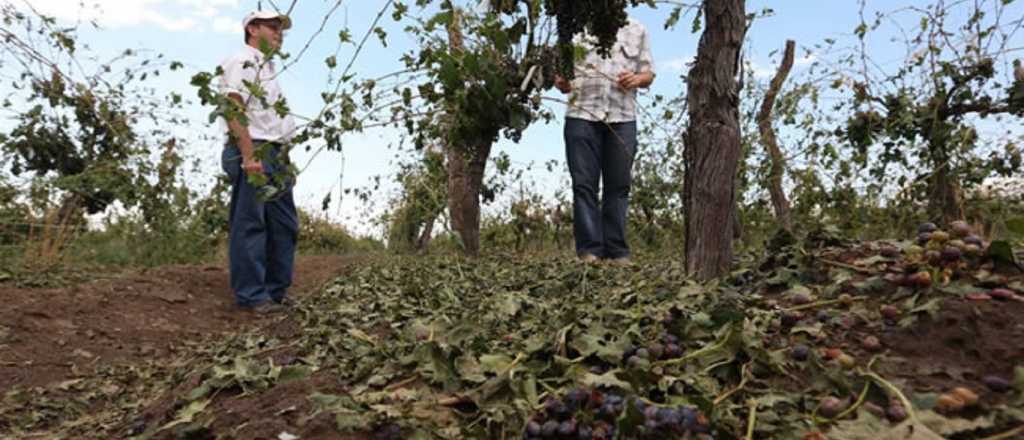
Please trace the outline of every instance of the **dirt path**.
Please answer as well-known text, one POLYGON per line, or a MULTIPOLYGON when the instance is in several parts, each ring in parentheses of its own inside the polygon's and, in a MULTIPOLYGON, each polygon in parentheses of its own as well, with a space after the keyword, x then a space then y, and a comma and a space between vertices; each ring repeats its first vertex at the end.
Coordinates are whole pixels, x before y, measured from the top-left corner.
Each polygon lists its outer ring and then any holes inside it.
MULTIPOLYGON (((214 266, 168 266, 141 272, 99 278, 91 282, 59 289, 22 289, 0 286, 0 296, 5 304, 0 309, 0 390, 22 387, 44 386, 90 372, 102 365, 143 362, 164 358, 190 343, 212 335, 238 331, 261 318, 236 308, 228 283, 228 272, 222 265, 214 266)), ((295 284, 290 291, 297 299, 345 272, 350 267, 367 258, 362 256, 298 256, 296 264, 295 284)))

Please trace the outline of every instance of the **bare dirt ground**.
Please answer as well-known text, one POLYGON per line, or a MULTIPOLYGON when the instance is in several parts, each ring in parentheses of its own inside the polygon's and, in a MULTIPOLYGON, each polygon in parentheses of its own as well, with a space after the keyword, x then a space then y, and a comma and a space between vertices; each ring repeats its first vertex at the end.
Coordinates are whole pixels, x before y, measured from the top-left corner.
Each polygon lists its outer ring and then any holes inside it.
MULTIPOLYGON (((93 281, 62 288, 40 289, 22 289, 0 285, 0 296, 5 304, 0 310, 0 390, 24 387, 44 386, 64 381, 102 365, 141 363, 171 356, 188 344, 218 334, 236 333, 264 318, 236 308, 228 283, 228 273, 224 265, 204 266, 167 266, 144 271, 97 277, 93 281)), ((367 258, 355 256, 298 256, 295 278, 290 294, 298 299, 367 258)))

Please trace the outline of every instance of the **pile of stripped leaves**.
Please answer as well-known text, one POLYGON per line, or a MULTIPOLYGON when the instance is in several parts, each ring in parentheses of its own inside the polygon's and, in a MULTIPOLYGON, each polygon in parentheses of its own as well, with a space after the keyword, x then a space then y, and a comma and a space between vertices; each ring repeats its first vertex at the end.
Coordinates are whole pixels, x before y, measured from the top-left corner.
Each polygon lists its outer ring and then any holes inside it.
MULTIPOLYGON (((39 412, 39 405, 53 405, 55 389, 13 392, 0 412, 0 424, 19 432, 41 431, 134 438, 282 438, 482 439, 545 438, 862 439, 1011 438, 1024 433, 1024 359, 1012 353, 1018 364, 994 366, 1003 383, 969 382, 971 365, 944 371, 950 387, 915 379, 936 374, 936 368, 903 356, 895 340, 941 318, 946 303, 969 304, 975 314, 1024 311, 1018 292, 1024 291, 1013 255, 1006 242, 986 243, 973 257, 930 267, 912 240, 854 244, 823 233, 798 243, 784 237, 770 244, 771 251, 719 283, 697 284, 686 277, 681 263, 671 258, 641 258, 632 267, 585 265, 563 256, 495 256, 472 261, 446 257, 391 257, 379 259, 330 284, 268 328, 238 335, 209 349, 196 348, 178 363, 119 372, 117 390, 98 389, 106 382, 85 380, 71 385, 92 393, 85 403, 114 402, 102 412, 64 414, 39 412), (934 274, 929 285, 908 279, 924 270, 934 274), (1001 299, 980 294, 995 288, 1011 292, 1001 299)), ((1024 329, 1007 322, 1006 337, 1024 336, 1024 329)))

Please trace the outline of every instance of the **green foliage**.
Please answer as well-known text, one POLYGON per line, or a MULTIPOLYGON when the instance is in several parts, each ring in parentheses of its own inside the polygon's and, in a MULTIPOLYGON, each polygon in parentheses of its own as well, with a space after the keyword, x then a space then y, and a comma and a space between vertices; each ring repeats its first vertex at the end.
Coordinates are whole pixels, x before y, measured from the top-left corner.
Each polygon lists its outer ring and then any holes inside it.
POLYGON ((21 252, 21 247, 28 236, 29 228, 23 224, 29 213, 29 207, 18 201, 19 189, 9 184, 0 174, 0 269, 0 281, 5 281, 13 276, 10 269, 16 266, 21 252))
POLYGON ((681 194, 682 170, 681 155, 673 143, 664 144, 664 149, 649 137, 638 153, 633 166, 633 180, 630 196, 629 228, 632 241, 643 248, 668 250, 673 248, 681 249, 685 232, 681 194))
POLYGON ((0 246, 9 246, 13 244, 18 243, 25 239, 27 235, 27 230, 26 225, 22 224, 29 218, 30 209, 28 205, 19 200, 19 189, 9 183, 0 174, 0 246))
POLYGON ((129 124, 130 115, 125 111, 122 96, 115 93, 99 95, 81 83, 69 87, 62 76, 55 72, 51 79, 37 79, 32 82, 32 94, 27 98, 29 103, 36 103, 29 110, 18 115, 18 124, 5 138, 0 148, 9 165, 8 171, 17 176, 27 171, 38 176, 52 176, 55 187, 84 199, 85 208, 90 213, 100 212, 116 199, 129 206, 136 204, 141 195, 139 190, 149 186, 144 177, 149 170, 140 159, 149 152, 142 148, 129 124))
POLYGON ((424 229, 440 226, 441 216, 447 207, 447 184, 448 176, 445 166, 443 153, 427 150, 419 161, 403 165, 396 178, 401 188, 389 211, 386 215, 388 249, 398 252, 422 251, 421 246, 425 246, 431 232, 424 229))
POLYGON ((227 239, 228 215, 227 205, 229 195, 227 186, 222 183, 213 188, 210 193, 202 197, 184 188, 171 192, 175 197, 167 203, 152 203, 148 209, 108 217, 99 230, 87 232, 72 243, 70 251, 70 266, 152 267, 171 264, 197 264, 211 261, 221 253, 227 239))
POLYGON ((383 246, 378 241, 367 238, 356 238, 343 226, 331 220, 321 213, 299 209, 299 221, 300 225, 298 245, 298 252, 304 254, 335 254, 366 253, 381 250, 383 246))
MULTIPOLYGON (((944 217, 956 209, 954 198, 961 184, 976 184, 994 173, 1006 175, 1015 171, 1003 166, 1006 162, 1020 161, 1019 154, 1001 155, 999 151, 983 149, 984 143, 976 128, 980 118, 1015 114, 1014 86, 1004 87, 996 77, 996 60, 1004 55, 1012 34, 998 19, 1006 5, 996 1, 988 1, 969 5, 947 5, 941 1, 915 12, 921 15, 920 27, 906 42, 909 56, 898 69, 880 78, 862 71, 863 78, 851 81, 853 95, 849 119, 841 130, 851 148, 851 165, 867 172, 874 183, 870 186, 877 191, 893 180, 901 188, 908 187, 915 192, 913 199, 929 198, 933 219, 940 207, 944 217), (975 38, 952 44, 940 36, 953 31, 955 25, 955 31, 975 38), (899 169, 909 170, 906 174, 892 172, 899 169)), ((862 23, 857 34, 861 40, 877 30, 890 15, 880 13, 875 21, 862 23)))
POLYGON ((431 111, 418 120, 411 118, 404 120, 405 127, 420 149, 438 139, 445 145, 470 146, 496 142, 500 133, 517 142, 528 125, 539 117, 551 118, 540 106, 539 97, 531 96, 536 88, 532 79, 525 90, 520 87, 532 67, 550 61, 549 52, 535 43, 535 17, 520 14, 506 20, 493 11, 479 17, 469 15, 445 1, 440 12, 419 27, 410 28, 411 32, 419 38, 421 47, 418 53, 403 57, 409 68, 427 73, 429 79, 418 87, 419 96, 431 111))
POLYGON ((78 256, 94 253, 100 264, 156 265, 171 262, 196 261, 209 253, 209 243, 221 226, 206 213, 214 206, 182 183, 184 158, 180 154, 179 140, 166 132, 167 127, 181 122, 176 113, 184 105, 180 96, 173 93, 164 101, 144 85, 166 69, 179 70, 181 63, 163 61, 160 55, 144 59, 131 49, 103 64, 78 42, 77 28, 58 28, 54 19, 7 4, 0 7, 7 28, 2 46, 15 62, 2 66, 15 79, 6 106, 19 102, 11 130, 0 137, 0 156, 5 166, 0 172, 29 189, 0 200, 0 206, 26 239, 19 250, 22 267, 50 270, 70 247, 78 256), (101 214, 112 206, 128 214, 120 218, 110 218, 107 232, 86 234, 81 244, 74 241, 86 229, 83 214, 101 214), (95 74, 87 72, 83 66, 86 58, 98 64, 95 74), (141 241, 152 246, 137 246, 141 241))
POLYGON ((484 247, 498 251, 515 252, 522 254, 536 253, 541 254, 569 251, 572 247, 571 205, 556 201, 549 203, 538 193, 520 188, 517 198, 510 203, 507 208, 485 218, 481 226, 481 239, 484 247))
MULTIPOLYGON (((157 75, 166 64, 156 62, 161 58, 141 59, 129 49, 91 76, 73 68, 84 53, 77 43, 77 28, 57 28, 53 18, 24 13, 11 4, 5 4, 0 11, 9 30, 2 45, 16 62, 3 68, 10 69, 20 66, 21 72, 12 72, 14 93, 8 96, 7 107, 13 101, 19 102, 21 109, 14 114, 14 127, 0 139, 0 156, 4 159, 5 171, 17 176, 30 174, 47 180, 57 196, 65 199, 64 209, 72 213, 79 207, 90 213, 100 212, 116 200, 126 207, 135 206, 158 190, 150 179, 155 172, 150 156, 154 141, 136 127, 147 120, 158 123, 166 116, 158 115, 156 102, 150 101, 140 88, 144 81, 157 75), (123 74, 115 75, 112 68, 115 61, 126 65, 123 74), (43 48, 52 58, 41 56, 43 48)), ((159 102, 161 114, 166 115, 181 107, 180 101, 159 102)))

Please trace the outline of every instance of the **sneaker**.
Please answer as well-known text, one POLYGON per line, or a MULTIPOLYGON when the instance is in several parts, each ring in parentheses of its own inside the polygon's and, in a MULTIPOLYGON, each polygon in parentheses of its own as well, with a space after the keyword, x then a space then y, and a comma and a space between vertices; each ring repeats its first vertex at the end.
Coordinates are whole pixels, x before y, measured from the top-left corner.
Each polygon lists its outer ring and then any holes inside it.
POLYGON ((615 266, 621 267, 625 267, 632 266, 632 261, 630 257, 621 257, 617 258, 609 259, 609 264, 615 266))
POLYGON ((598 257, 592 254, 583 254, 579 256, 580 261, 584 263, 591 264, 597 263, 599 261, 598 257))
POLYGON ((281 306, 289 308, 294 307, 298 304, 297 303, 296 301, 290 297, 287 296, 282 299, 273 301, 277 304, 281 306))
POLYGON ((252 307, 248 308, 248 310, 255 314, 260 315, 267 315, 281 313, 285 311, 285 307, 272 301, 266 301, 262 303, 252 307))

